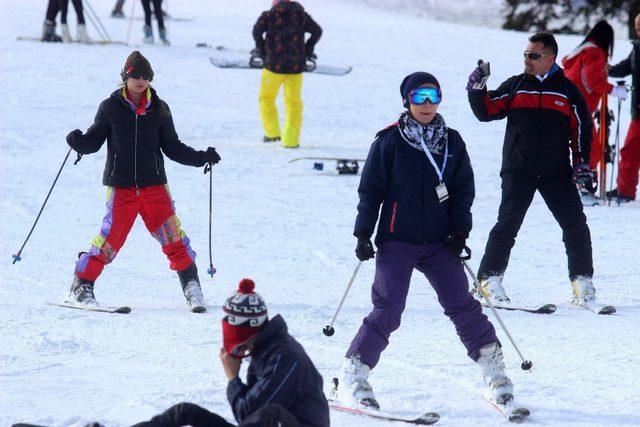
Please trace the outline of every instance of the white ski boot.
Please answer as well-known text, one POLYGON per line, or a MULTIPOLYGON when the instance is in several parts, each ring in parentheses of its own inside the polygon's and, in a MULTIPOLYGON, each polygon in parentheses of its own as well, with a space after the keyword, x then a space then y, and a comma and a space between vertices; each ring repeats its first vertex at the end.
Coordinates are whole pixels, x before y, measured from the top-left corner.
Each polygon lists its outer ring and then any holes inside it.
POLYGON ((482 370, 485 386, 484 395, 497 404, 502 405, 513 399, 513 385, 510 379, 506 376, 503 355, 501 348, 496 342, 483 347, 479 350, 480 358, 476 361, 482 370))
POLYGON ((577 305, 584 306, 591 303, 595 303, 595 298, 596 290, 594 286, 590 277, 584 276, 578 276, 572 280, 573 295, 573 299, 572 303, 577 305))
POLYGON ((61 24, 60 27, 60 35, 64 43, 71 43, 74 41, 71 36, 70 33, 69 28, 67 24, 61 24))
POLYGON ((584 206, 588 207, 600 205, 600 198, 599 198, 594 194, 587 190, 583 188, 581 188, 577 191, 579 191, 580 198, 583 205, 584 206))
POLYGON ((338 397, 342 404, 349 406, 359 405, 371 409, 379 409, 379 405, 376 399, 371 386, 367 380, 371 370, 369 366, 361 362, 358 356, 354 356, 350 358, 346 358, 342 366, 338 390, 338 397))
POLYGON ((192 263, 188 268, 177 273, 181 284, 184 295, 187 301, 187 304, 191 311, 198 313, 206 312, 206 308, 204 305, 202 292, 195 263, 192 263))
POLYGON ((81 43, 87 44, 91 44, 93 43, 93 39, 91 39, 88 35, 86 25, 82 24, 78 24, 77 29, 77 41, 81 43))
POLYGON ((161 45, 166 46, 170 46, 170 41, 168 40, 167 33, 166 29, 162 28, 164 29, 159 29, 159 41, 161 45))
POLYGON ((146 44, 154 44, 154 40, 153 31, 151 26, 144 25, 143 28, 144 35, 143 42, 146 44))
MULTIPOLYGON (((481 279, 480 283, 482 287, 485 292, 489 297, 493 303, 504 304, 508 304, 511 302, 504 289, 502 285, 502 276, 490 276, 485 279, 481 279)), ((476 289, 474 289, 476 298, 482 301, 483 295, 476 289)))
POLYGON ((93 290, 94 286, 94 282, 88 280, 82 279, 74 275, 74 280, 70 289, 69 297, 68 298, 68 302, 72 304, 84 306, 98 306, 93 290))

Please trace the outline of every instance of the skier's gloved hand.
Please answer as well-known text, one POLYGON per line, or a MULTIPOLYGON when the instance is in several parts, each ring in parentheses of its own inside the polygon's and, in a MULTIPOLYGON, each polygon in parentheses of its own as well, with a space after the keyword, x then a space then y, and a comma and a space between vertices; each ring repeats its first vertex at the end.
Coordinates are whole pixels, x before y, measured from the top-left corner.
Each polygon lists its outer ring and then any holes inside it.
POLYGON ((79 145, 79 139, 83 134, 83 132, 79 129, 75 129, 68 134, 66 138, 67 144, 71 147, 76 151, 78 151, 79 145))
POLYGON ((483 78, 483 74, 481 69, 478 65, 472 72, 469 76, 468 81, 466 88, 467 91, 472 91, 481 90, 483 89, 475 89, 474 86, 476 84, 483 78))
POLYGON ((445 240, 445 244, 446 248, 450 250, 454 255, 459 257, 466 246, 466 242, 467 234, 461 231, 456 232, 448 235, 445 240))
POLYGON ((593 192, 593 178, 589 166, 585 163, 577 163, 574 167, 572 178, 574 184, 593 192))
POLYGON ((365 261, 374 258, 375 254, 375 249, 374 251, 373 245, 370 238, 358 237, 357 245, 355 251, 357 258, 361 261, 365 261))
POLYGON ((206 151, 203 152, 203 159, 205 163, 214 164, 216 164, 222 159, 216 151, 214 147, 208 147, 206 151))
POLYGON ((251 56, 253 57, 257 57, 263 59, 264 59, 264 54, 263 50, 257 47, 251 50, 251 56))
POLYGON ((628 91, 626 85, 617 85, 612 88, 612 89, 610 93, 611 96, 617 97, 623 100, 627 98, 628 91))

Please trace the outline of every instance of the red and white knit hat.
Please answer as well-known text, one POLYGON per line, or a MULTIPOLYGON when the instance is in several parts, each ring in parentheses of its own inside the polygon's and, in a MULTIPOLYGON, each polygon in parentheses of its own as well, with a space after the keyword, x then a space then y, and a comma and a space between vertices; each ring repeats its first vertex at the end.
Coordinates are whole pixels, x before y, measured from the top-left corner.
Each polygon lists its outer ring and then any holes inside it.
POLYGON ((264 301, 260 295, 254 292, 255 286, 253 280, 244 278, 240 281, 237 292, 227 299, 223 308, 224 315, 222 321, 223 345, 227 353, 235 357, 244 357, 242 349, 237 347, 240 347, 261 330, 268 317, 267 309, 264 301))

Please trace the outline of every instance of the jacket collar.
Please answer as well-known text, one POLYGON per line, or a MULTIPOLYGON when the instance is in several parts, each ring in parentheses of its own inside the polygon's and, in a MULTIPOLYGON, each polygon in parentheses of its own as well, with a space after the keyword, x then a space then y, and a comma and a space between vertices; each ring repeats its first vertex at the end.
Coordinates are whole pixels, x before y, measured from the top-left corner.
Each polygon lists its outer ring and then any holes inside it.
POLYGON ((275 342, 287 334, 287 326, 282 316, 278 314, 266 323, 256 337, 253 344, 252 356, 256 357, 275 342))

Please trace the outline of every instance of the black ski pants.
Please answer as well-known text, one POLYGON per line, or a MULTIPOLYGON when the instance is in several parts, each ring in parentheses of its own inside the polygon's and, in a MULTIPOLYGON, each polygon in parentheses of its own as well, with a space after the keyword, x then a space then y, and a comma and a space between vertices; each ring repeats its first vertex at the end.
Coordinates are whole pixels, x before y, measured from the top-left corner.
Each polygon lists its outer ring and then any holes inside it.
POLYGON ((536 191, 539 191, 547 206, 562 229, 564 242, 568 259, 569 276, 572 281, 577 276, 593 277, 592 249, 590 233, 579 195, 570 174, 541 177, 519 172, 507 172, 502 174, 502 196, 497 222, 490 233, 478 274, 480 280, 493 276, 502 276, 507 268, 511 250, 515 243, 515 239, 536 191))
POLYGON ((151 26, 151 1, 153 2, 154 13, 158 24, 158 29, 164 29, 164 22, 161 4, 162 4, 162 0, 146 0, 142 0, 142 5, 144 10, 145 18, 145 25, 151 26))
MULTIPOLYGON (((61 12, 61 23, 66 25, 67 21, 68 5, 68 0, 49 0, 46 15, 46 19, 55 22, 58 12, 61 12)), ((85 19, 84 15, 83 10, 82 0, 72 0, 73 5, 76 12, 78 25, 79 24, 85 25, 85 19)))
MULTIPOLYGON (((149 421, 136 424, 134 427, 181 427, 187 425, 194 427, 234 427, 234 425, 229 423, 223 418, 193 403, 181 403, 173 406, 168 409, 163 413, 154 417, 149 421)), ((301 427, 298 421, 287 411, 280 405, 272 404, 263 407, 244 420, 238 425, 241 427, 301 427)))

